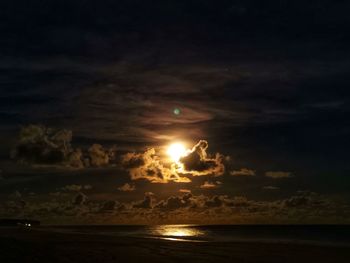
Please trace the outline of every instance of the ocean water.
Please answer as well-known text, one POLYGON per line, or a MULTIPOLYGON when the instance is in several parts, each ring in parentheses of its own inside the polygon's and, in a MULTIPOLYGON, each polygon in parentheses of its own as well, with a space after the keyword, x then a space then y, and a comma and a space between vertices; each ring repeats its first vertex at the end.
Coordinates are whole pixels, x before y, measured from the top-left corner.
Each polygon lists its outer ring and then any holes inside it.
POLYGON ((350 226, 345 225, 211 225, 207 226, 201 225, 165 225, 143 226, 121 226, 70 226, 50 227, 51 231, 86 234, 93 234, 126 237, 145 238, 169 240, 176 242, 266 242, 271 243, 275 242, 282 243, 300 243, 319 244, 335 246, 350 246, 350 226))

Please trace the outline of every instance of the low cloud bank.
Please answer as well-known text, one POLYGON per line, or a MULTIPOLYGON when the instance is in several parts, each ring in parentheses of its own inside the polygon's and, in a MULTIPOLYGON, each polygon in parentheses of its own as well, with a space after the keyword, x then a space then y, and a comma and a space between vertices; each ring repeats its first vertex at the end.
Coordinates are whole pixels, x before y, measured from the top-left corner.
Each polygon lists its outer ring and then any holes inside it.
POLYGON ((59 165, 74 168, 99 167, 109 165, 116 162, 116 147, 114 146, 108 149, 99 144, 94 144, 85 150, 78 148, 73 148, 72 144, 72 131, 64 129, 55 129, 40 125, 28 125, 21 129, 16 143, 11 152, 11 157, 16 160, 23 163, 43 165, 59 165))

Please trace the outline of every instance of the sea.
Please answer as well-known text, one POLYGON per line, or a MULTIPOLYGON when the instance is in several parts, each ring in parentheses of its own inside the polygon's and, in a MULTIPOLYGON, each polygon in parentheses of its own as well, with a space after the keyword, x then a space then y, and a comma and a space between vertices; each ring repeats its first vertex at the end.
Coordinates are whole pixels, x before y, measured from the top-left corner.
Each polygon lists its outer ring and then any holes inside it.
POLYGON ((152 225, 148 226, 122 225, 109 225, 87 226, 48 226, 42 228, 58 232, 87 234, 126 237, 158 239, 176 242, 252 242, 312 244, 332 246, 350 246, 350 225, 152 225))

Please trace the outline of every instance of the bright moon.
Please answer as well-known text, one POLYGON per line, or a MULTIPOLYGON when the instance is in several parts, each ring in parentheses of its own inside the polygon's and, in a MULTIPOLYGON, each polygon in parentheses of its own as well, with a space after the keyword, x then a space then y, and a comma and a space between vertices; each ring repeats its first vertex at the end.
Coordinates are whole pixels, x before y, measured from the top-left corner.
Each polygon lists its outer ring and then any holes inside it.
POLYGON ((167 153, 171 159, 175 162, 179 162, 180 158, 186 155, 186 150, 183 144, 179 143, 174 143, 170 145, 167 151, 167 153))

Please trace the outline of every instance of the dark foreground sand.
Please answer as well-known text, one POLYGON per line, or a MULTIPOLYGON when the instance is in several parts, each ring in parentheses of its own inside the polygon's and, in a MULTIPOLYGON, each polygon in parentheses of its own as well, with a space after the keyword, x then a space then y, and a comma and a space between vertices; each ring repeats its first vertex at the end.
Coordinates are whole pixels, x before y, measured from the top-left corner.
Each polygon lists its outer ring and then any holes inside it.
POLYGON ((57 233, 46 230, 7 228, 0 228, 0 263, 15 262, 41 262, 45 263, 56 262, 81 262, 85 263, 94 262, 98 263, 121 262, 202 262, 232 262, 236 263, 259 262, 297 262, 320 263, 325 262, 336 263, 350 263, 350 247, 303 245, 254 243, 238 242, 226 243, 214 242, 202 243, 182 242, 137 238, 125 238, 109 236, 79 234, 57 233))

